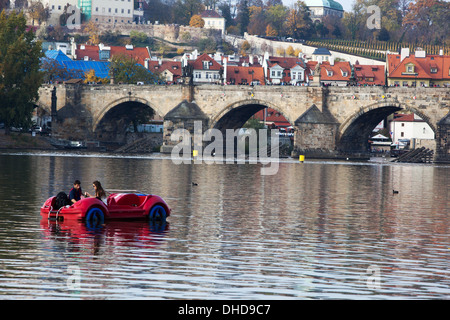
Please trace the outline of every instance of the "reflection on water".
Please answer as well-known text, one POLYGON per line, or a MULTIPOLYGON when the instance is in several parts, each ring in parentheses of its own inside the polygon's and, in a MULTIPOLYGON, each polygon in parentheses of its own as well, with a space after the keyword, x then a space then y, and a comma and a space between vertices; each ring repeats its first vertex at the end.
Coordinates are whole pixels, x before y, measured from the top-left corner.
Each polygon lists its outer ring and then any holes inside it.
POLYGON ((135 298, 198 299, 347 298, 354 299, 377 298, 448 298, 450 293, 449 250, 449 166, 309 161, 302 164, 288 160, 281 162, 278 174, 271 176, 260 176, 260 165, 196 165, 175 165, 164 157, 129 157, 31 153, 0 155, 0 298, 65 298, 131 299, 135 298), (83 189, 90 191, 91 181, 100 180, 106 189, 134 189, 161 195, 173 210, 165 225, 153 225, 146 221, 108 221, 102 228, 93 229, 80 222, 49 222, 39 216, 39 208, 46 199, 60 191, 68 191, 75 179, 81 180, 83 189), (79 271, 80 288, 73 289, 68 281, 73 278, 72 267, 79 271))

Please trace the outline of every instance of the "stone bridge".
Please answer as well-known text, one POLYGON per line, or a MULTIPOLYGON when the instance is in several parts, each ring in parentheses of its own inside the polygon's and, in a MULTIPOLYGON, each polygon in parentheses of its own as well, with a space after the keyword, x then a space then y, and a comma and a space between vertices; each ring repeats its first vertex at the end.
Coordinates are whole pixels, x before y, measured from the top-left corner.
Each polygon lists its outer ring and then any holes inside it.
POLYGON ((221 130, 239 128, 256 112, 267 107, 280 111, 295 129, 294 144, 294 154, 312 154, 333 157, 340 153, 354 153, 367 151, 367 140, 374 127, 389 115, 397 111, 411 111, 418 115, 428 123, 435 133, 436 151, 436 161, 450 162, 450 90, 445 88, 361 87, 311 87, 275 86, 167 85, 105 85, 59 84, 41 87, 39 100, 36 105, 52 115, 54 135, 65 139, 76 140, 112 141, 119 142, 123 141, 126 127, 130 124, 131 118, 147 110, 151 110, 164 119, 164 131, 162 151, 169 152, 176 142, 170 141, 170 135, 174 129, 184 128, 193 133, 193 121, 198 120, 202 121, 204 131, 209 128, 217 128, 221 130), (52 88, 56 88, 56 103, 52 106, 52 88))

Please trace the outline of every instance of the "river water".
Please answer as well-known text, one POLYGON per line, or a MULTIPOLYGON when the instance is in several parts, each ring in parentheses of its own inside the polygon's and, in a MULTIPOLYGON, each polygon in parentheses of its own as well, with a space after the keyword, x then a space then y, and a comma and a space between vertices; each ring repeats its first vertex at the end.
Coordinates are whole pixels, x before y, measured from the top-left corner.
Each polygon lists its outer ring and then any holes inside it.
POLYGON ((0 155, 0 299, 448 299, 450 295, 450 273, 449 166, 439 165, 395 164, 382 160, 363 162, 347 162, 282 160, 276 175, 264 176, 260 174, 261 164, 175 164, 165 156, 122 156, 99 154, 2 151, 0 155), (100 229, 90 230, 82 223, 50 223, 39 216, 39 208, 48 197, 60 191, 68 192, 75 178, 81 180, 84 191, 92 192, 91 181, 100 180, 106 189, 134 189, 162 196, 173 210, 165 225, 153 225, 146 221, 128 221, 108 222, 100 229))

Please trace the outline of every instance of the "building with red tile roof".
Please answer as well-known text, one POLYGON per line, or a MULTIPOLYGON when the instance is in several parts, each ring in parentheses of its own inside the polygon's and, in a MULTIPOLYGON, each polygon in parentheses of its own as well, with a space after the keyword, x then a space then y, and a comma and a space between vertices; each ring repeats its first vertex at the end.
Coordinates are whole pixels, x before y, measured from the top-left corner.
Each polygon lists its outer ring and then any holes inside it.
POLYGON ((193 80, 194 84, 201 84, 216 83, 221 81, 221 76, 223 72, 223 66, 207 54, 205 53, 199 56, 198 56, 196 60, 191 60, 187 62, 192 66, 193 70, 193 80))
POLYGON ((200 14, 205 23, 204 28, 220 30, 223 36, 225 32, 225 18, 221 16, 218 12, 214 10, 209 9, 204 11, 200 14))
POLYGON ((426 52, 422 50, 416 50, 414 54, 410 54, 408 49, 402 49, 401 54, 387 54, 387 80, 389 86, 407 86, 411 87, 418 86, 450 86, 450 56, 438 55, 426 55, 426 52))
POLYGON ((264 85, 265 83, 264 71, 262 67, 256 67, 234 66, 227 66, 224 75, 225 80, 227 84, 234 85, 264 85))
POLYGON ((151 60, 147 62, 148 68, 151 72, 156 73, 161 75, 164 80, 168 83, 177 83, 181 81, 182 71, 181 61, 163 60, 151 60))
POLYGON ((257 112, 254 116, 257 119, 262 122, 265 122, 266 125, 270 127, 281 128, 288 128, 292 126, 282 114, 278 111, 271 108, 266 108, 257 112))
POLYGON ((342 86, 346 86, 351 78, 351 67, 349 62, 339 61, 338 62, 332 61, 324 61, 319 65, 320 71, 320 78, 321 84, 325 85, 342 86))
POLYGON ((291 57, 269 57, 269 59, 265 59, 263 64, 265 71, 267 82, 273 84, 298 84, 306 82, 306 64, 301 58, 291 57))
POLYGON ((96 45, 85 45, 81 44, 76 46, 74 60, 97 61, 106 61, 110 60, 112 56, 117 55, 125 55, 134 58, 137 62, 143 66, 145 65, 145 60, 150 58, 150 54, 147 48, 143 47, 135 47, 131 45, 121 46, 106 46, 102 44, 96 45))
POLYGON ((354 66, 354 77, 358 85, 374 85, 385 86, 385 70, 384 66, 378 65, 360 65, 357 60, 354 66))
POLYGON ((433 129, 421 118, 414 114, 396 114, 393 120, 390 121, 390 130, 393 142, 398 144, 398 140, 402 140, 423 139, 433 140, 435 136, 433 129))

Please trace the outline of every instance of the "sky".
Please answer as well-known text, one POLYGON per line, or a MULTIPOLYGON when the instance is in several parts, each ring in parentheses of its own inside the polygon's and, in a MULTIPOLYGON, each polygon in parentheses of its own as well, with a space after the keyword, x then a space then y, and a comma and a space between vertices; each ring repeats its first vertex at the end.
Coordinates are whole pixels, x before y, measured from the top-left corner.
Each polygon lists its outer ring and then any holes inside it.
MULTIPOLYGON (((351 11, 351 8, 355 0, 334 0, 336 1, 342 5, 344 9, 344 11, 351 11)), ((295 2, 297 1, 295 0, 283 0, 283 4, 286 6, 289 6, 295 2)))

